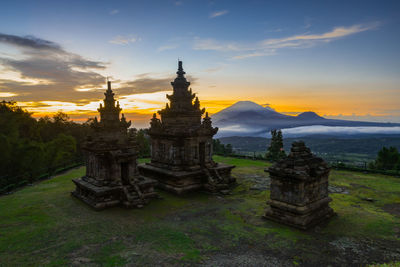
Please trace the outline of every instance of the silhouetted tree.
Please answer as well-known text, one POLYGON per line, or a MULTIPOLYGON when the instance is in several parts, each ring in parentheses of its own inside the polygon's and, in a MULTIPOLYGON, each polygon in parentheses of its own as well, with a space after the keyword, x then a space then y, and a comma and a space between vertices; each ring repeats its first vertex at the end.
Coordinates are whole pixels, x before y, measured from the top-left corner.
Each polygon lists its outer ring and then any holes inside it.
POLYGON ((139 129, 136 134, 136 140, 138 145, 138 149, 139 157, 150 157, 150 143, 149 138, 146 133, 146 130, 144 129, 139 129))
POLYGON ((368 166, 371 168, 379 169, 384 170, 400 170, 400 154, 396 147, 388 147, 390 148, 383 147, 378 153, 376 160, 368 166))
POLYGON ((214 154, 221 155, 230 155, 233 153, 233 149, 231 144, 227 144, 225 145, 221 143, 219 139, 213 139, 213 150, 214 154))
POLYGON ((226 144, 225 149, 225 154, 227 155, 231 155, 233 152, 232 145, 230 144, 226 144))
POLYGON ((283 148, 283 139, 281 130, 272 130, 271 133, 271 139, 270 144, 267 150, 266 156, 266 160, 274 162, 286 157, 286 154, 283 148))

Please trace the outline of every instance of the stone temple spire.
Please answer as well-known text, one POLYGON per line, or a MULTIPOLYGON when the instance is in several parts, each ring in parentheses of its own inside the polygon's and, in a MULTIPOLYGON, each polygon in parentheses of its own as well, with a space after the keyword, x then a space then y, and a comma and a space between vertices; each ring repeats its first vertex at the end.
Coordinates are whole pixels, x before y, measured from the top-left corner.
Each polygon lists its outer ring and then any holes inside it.
POLYGON ((157 114, 154 114, 150 124, 150 128, 147 132, 151 139, 151 162, 140 167, 140 172, 145 176, 156 178, 159 182, 159 187, 179 194, 195 190, 208 189, 206 190, 215 191, 227 189, 235 180, 230 174, 234 166, 219 164, 213 161, 212 156, 213 137, 217 132, 218 128, 212 126, 211 120, 207 113, 202 123, 202 115, 206 109, 201 108, 200 101, 189 85, 190 83, 186 80, 182 64, 182 61, 178 61, 178 67, 177 76, 172 83, 173 93, 167 96, 170 102, 166 104, 165 108, 159 111, 161 119, 157 119, 157 114))
POLYGON ((107 91, 103 94, 105 95, 104 104, 106 108, 114 107, 115 105, 114 93, 113 92, 111 88, 111 81, 107 81, 107 91))
POLYGON ((176 72, 177 76, 173 82, 171 82, 172 87, 173 85, 174 90, 174 94, 178 94, 179 95, 184 94, 184 95, 188 94, 188 87, 190 86, 190 82, 187 81, 184 75, 186 74, 184 70, 183 71, 182 61, 178 61, 178 71, 176 72))
MULTIPOLYGON (((106 127, 118 129, 121 122, 119 116, 122 109, 120 108, 119 103, 118 101, 116 105, 116 101, 114 97, 114 94, 111 88, 111 81, 107 81, 107 89, 105 93, 104 92, 105 98, 103 101, 104 102, 104 106, 100 104, 100 108, 98 108, 99 114, 100 112, 100 123, 106 127)), ((122 121, 124 127, 126 126, 124 122, 122 121)), ((126 127, 129 127, 130 123, 129 125, 126 127)))

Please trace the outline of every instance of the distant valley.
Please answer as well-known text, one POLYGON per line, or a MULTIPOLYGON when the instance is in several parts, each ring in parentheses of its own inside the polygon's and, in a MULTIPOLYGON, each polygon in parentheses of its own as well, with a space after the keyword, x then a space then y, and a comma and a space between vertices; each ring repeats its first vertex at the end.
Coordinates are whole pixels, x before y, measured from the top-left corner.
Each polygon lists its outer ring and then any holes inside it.
MULTIPOLYGON (((311 151, 329 161, 339 161, 351 163, 356 163, 369 162, 375 159, 378 152, 383 146, 389 147, 392 146, 396 147, 400 150, 400 135, 377 135, 342 137, 323 135, 315 135, 313 136, 307 136, 299 138, 288 138, 284 136, 284 150, 289 153, 292 142, 300 139, 304 141, 311 151)), ((235 154, 251 155, 264 155, 270 142, 270 139, 263 137, 249 137, 234 136, 219 138, 222 144, 231 144, 235 154)))

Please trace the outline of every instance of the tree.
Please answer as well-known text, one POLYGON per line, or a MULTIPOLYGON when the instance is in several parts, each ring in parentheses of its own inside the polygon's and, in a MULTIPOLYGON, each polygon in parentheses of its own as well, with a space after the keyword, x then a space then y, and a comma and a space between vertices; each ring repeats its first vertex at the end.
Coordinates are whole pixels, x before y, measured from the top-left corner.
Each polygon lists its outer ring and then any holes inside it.
POLYGON ((233 153, 233 149, 231 144, 227 144, 225 145, 221 143, 219 139, 213 139, 213 150, 214 154, 221 155, 230 155, 233 153))
POLYGON ((231 144, 227 144, 225 147, 225 154, 227 155, 231 155, 233 153, 233 149, 231 144))
POLYGON ((44 145, 42 143, 32 142, 28 142, 23 146, 22 153, 20 160, 21 168, 28 176, 29 182, 32 183, 37 177, 45 172, 46 164, 46 157, 45 152, 43 148, 44 145))
POLYGON ((74 159, 75 154, 76 150, 76 140, 72 136, 63 134, 59 134, 55 139, 48 143, 46 147, 48 167, 53 170, 58 167, 74 159))
POLYGON ((266 155, 267 160, 270 161, 274 162, 286 157, 286 153, 283 149, 283 139, 281 130, 271 130, 271 140, 266 155))
POLYGON ((377 157, 374 163, 370 164, 370 167, 378 169, 387 170, 400 170, 400 154, 396 147, 388 147, 390 148, 383 147, 378 153, 377 157))
POLYGON ((139 157, 149 157, 150 155, 150 143, 147 135, 146 134, 146 130, 142 129, 139 129, 136 134, 136 140, 138 147, 138 151, 139 157))

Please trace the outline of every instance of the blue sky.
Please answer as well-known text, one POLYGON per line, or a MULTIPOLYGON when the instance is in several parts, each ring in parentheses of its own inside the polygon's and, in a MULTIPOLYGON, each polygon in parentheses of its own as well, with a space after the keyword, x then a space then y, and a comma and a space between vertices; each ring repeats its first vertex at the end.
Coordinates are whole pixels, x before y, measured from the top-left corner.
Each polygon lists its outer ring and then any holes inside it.
MULTIPOLYGON (((174 76, 178 57, 184 61, 184 68, 193 82, 193 88, 198 94, 204 105, 214 112, 239 100, 251 100, 261 104, 268 104, 278 111, 290 114, 311 110, 329 117, 400 122, 400 29, 400 1, 187 1, 4 1, 0 13, 0 33, 6 36, 15 36, 49 41, 61 47, 63 52, 51 57, 52 64, 73 54, 88 60, 102 63, 105 67, 89 70, 99 74, 99 78, 112 75, 118 95, 118 88, 134 84, 136 89, 120 91, 120 97, 125 99, 126 109, 133 114, 147 114, 160 107, 164 100, 164 91, 169 90, 166 79, 174 76), (154 90, 145 87, 151 85, 161 89, 154 90), (138 83, 145 78, 146 84, 138 83)), ((34 66, 37 62, 37 53, 28 48, 0 38, 0 52, 3 58, 18 58, 20 64, 0 62, 3 67, 3 87, 0 83, 0 96, 26 103, 35 112, 44 112, 44 105, 32 104, 48 100, 49 113, 59 107, 72 114, 74 105, 81 107, 81 114, 95 107, 91 102, 101 98, 101 92, 96 91, 89 96, 86 91, 76 91, 83 96, 79 100, 50 94, 39 86, 30 87, 25 84, 39 78, 29 70, 19 68, 27 57, 35 59, 28 62, 34 66), (14 88, 9 81, 17 78, 19 82, 27 78, 23 87, 14 88)), ((88 71, 67 61, 66 65, 73 70, 88 71)), ((74 88, 64 88, 72 94, 78 88, 73 83, 74 88)), ((46 84, 52 77, 42 78, 40 84, 46 84)), ((100 85, 91 80, 86 87, 100 85)), ((79 77, 78 72, 68 77, 79 77)), ((61 82, 54 79, 53 84, 61 82)))

